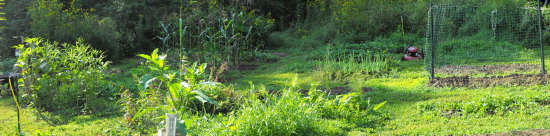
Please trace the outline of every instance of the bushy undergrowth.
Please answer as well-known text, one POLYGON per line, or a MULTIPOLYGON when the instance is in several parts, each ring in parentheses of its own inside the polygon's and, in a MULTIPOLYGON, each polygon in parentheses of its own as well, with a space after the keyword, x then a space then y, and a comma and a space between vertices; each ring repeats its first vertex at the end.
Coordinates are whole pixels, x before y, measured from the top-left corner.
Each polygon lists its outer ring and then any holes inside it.
POLYGON ((344 135, 351 129, 355 130, 360 129, 364 132, 370 132, 375 128, 383 125, 388 116, 377 110, 386 102, 375 105, 366 105, 367 108, 359 108, 358 101, 362 101, 354 93, 335 97, 329 97, 323 92, 314 88, 310 89, 308 95, 304 95, 291 88, 282 89, 280 96, 268 94, 250 95, 242 101, 244 101, 240 108, 234 112, 229 113, 227 117, 216 117, 210 125, 211 129, 204 131, 200 128, 189 129, 191 133, 198 133, 204 135, 302 135, 344 135))
POLYGON ((232 88, 213 82, 206 74, 206 64, 200 65, 194 64, 179 70, 174 69, 165 62, 166 55, 160 55, 156 49, 151 55, 139 55, 148 61, 137 74, 142 75, 140 79, 139 90, 133 91, 129 90, 123 93, 122 100, 125 113, 125 119, 122 132, 126 133, 141 134, 153 133, 157 129, 161 127, 164 113, 175 113, 181 119, 185 121, 188 131, 191 135, 343 135, 350 129, 361 129, 365 132, 370 132, 375 128, 383 125, 388 116, 378 110, 384 103, 376 105, 361 105, 360 101, 364 101, 357 93, 353 93, 334 97, 314 88, 306 95, 300 93, 293 88, 282 90, 279 95, 270 93, 263 88, 255 88, 252 83, 249 91, 237 91, 232 88))
POLYGON ((539 93, 528 93, 530 94, 518 95, 488 95, 478 96, 471 100, 473 101, 465 101, 436 103, 430 102, 418 104, 418 110, 423 113, 430 113, 438 115, 447 116, 477 115, 503 115, 509 113, 524 113, 529 114, 536 111, 539 107, 548 105, 550 102, 550 94, 544 92, 541 96, 539 93))
POLYGON ((21 68, 23 77, 20 81, 24 88, 23 99, 30 105, 41 111, 47 111, 56 114, 71 116, 83 114, 87 114, 102 115, 116 110, 116 106, 113 106, 115 97, 115 91, 109 82, 104 80, 105 77, 104 72, 110 63, 104 61, 104 57, 102 52, 91 48, 90 46, 80 40, 73 44, 52 42, 47 42, 39 38, 29 38, 26 45, 21 44, 15 47, 23 51, 17 61, 17 66, 21 68))
POLYGON ((261 100, 257 99, 252 96, 242 105, 240 109, 236 111, 235 118, 228 120, 230 131, 229 135, 319 135, 321 130, 319 123, 320 119, 315 108, 312 104, 304 102, 300 96, 300 94, 294 91, 284 90, 279 98, 275 96, 264 96, 268 98, 261 100))
POLYGON ((64 5, 57 0, 33 0, 28 12, 30 19, 30 29, 33 35, 45 38, 49 40, 64 42, 75 42, 78 38, 82 38, 93 47, 101 50, 107 54, 109 58, 118 59, 122 48, 119 44, 120 35, 116 28, 115 22, 110 18, 101 18, 90 13, 87 10, 78 8, 73 5, 64 5))

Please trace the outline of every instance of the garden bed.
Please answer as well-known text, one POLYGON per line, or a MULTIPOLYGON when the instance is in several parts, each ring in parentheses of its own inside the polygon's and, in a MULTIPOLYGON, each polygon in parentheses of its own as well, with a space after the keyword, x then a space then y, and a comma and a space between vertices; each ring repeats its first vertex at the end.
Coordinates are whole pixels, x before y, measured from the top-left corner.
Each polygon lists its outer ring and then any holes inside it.
POLYGON ((548 136, 550 133, 550 129, 536 129, 532 130, 520 131, 515 131, 503 133, 490 134, 478 135, 479 136, 548 136))
POLYGON ((545 85, 550 78, 550 76, 546 75, 542 75, 538 74, 539 75, 529 74, 510 74, 512 75, 501 76, 479 77, 460 76, 450 77, 437 77, 430 81, 429 85, 437 87, 458 87, 481 88, 488 87, 503 86, 515 86, 538 85, 545 85))
POLYGON ((519 73, 532 72, 536 72, 540 71, 541 66, 538 64, 498 64, 496 65, 487 65, 475 66, 461 65, 463 66, 452 65, 440 67, 435 69, 435 73, 445 75, 453 75, 457 76, 463 75, 461 76, 476 74, 489 74, 510 73, 519 73))

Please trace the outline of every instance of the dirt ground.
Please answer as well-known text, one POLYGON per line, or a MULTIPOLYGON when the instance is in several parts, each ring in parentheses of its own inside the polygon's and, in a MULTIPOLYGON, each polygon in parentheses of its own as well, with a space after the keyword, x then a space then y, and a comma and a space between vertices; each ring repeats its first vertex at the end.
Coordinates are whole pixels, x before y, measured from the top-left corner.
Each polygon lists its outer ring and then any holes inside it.
MULTIPOLYGON (((326 93, 328 93, 328 95, 330 95, 334 96, 339 95, 346 94, 352 91, 349 87, 345 86, 336 86, 338 87, 329 88, 331 89, 322 88, 318 89, 326 93)), ((305 96, 309 96, 308 95, 309 90, 307 89, 302 89, 298 90, 305 96)))
POLYGON ((458 66, 454 65, 440 67, 435 69, 435 73, 439 74, 454 75, 467 75, 481 73, 485 74, 506 73, 530 72, 533 71, 540 71, 540 65, 536 64, 500 64, 498 65, 493 65, 471 66, 458 66))
POLYGON ((475 78, 467 76, 448 77, 444 78, 435 78, 430 82, 429 86, 442 87, 463 87, 478 88, 499 86, 519 86, 536 85, 540 85, 547 84, 547 81, 550 80, 550 75, 542 75, 520 74, 511 74, 513 75, 501 76, 481 77, 475 78))
POLYGON ((451 77, 437 77, 431 81, 428 85, 438 87, 461 87, 478 88, 500 86, 517 86, 536 85, 547 84, 547 82, 550 78, 550 76, 546 75, 525 74, 540 71, 540 65, 536 64, 499 64, 497 65, 467 66, 447 66, 436 68, 435 71, 436 74, 447 75, 451 75, 451 77), (510 75, 500 76, 490 76, 493 75, 502 74, 505 73, 510 73, 510 75), (488 76, 477 76, 473 77, 474 74, 479 74, 486 75, 488 76))
POLYGON ((534 129, 536 130, 519 131, 515 131, 503 133, 490 134, 478 135, 476 136, 550 136, 550 129, 534 129))

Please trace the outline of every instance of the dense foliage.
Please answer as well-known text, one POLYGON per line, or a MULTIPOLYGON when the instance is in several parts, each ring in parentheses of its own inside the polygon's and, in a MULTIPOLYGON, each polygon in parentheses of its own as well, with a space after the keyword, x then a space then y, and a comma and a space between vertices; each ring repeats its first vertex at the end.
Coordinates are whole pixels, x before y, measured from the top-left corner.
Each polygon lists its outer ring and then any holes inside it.
POLYGON ((104 80, 105 76, 105 71, 110 62, 104 62, 104 57, 101 51, 95 50, 81 40, 77 40, 75 44, 60 44, 56 42, 47 42, 38 38, 26 39, 27 45, 22 44, 17 46, 18 49, 23 51, 17 61, 17 66, 21 68, 23 77, 21 81, 25 86, 24 95, 23 99, 27 99, 27 103, 41 111, 46 111, 63 115, 72 116, 82 114, 95 114, 100 115, 116 109, 117 108, 112 106, 115 97, 113 91, 108 81, 104 80))
POLYGON ((31 20, 30 25, 30 30, 32 31, 33 35, 56 41, 65 42, 74 42, 77 38, 82 38, 96 49, 99 49, 106 53, 110 57, 115 58, 119 58, 121 48, 118 41, 120 35, 117 31, 115 22, 110 18, 103 18, 90 14, 86 10, 77 8, 72 5, 64 5, 55 0, 35 0, 29 8, 29 15, 31 20))
POLYGON ((0 57, 10 57, 14 56, 14 49, 10 47, 21 42, 22 38, 25 36, 29 36, 30 32, 28 28, 30 19, 27 16, 27 8, 30 4, 30 0, 4 0, 5 3, 11 3, 6 6, 5 5, 2 11, 6 14, 2 15, 5 16, 7 20, 3 21, 0 25, 0 52, 6 52, 1 54, 0 53, 0 57), (19 35, 21 37, 15 37, 19 35))
MULTIPOLYGON (((511 13, 513 18, 527 17, 529 21, 518 22, 514 28, 535 32, 535 16, 523 16, 512 14, 519 11, 509 8, 517 6, 531 6, 521 0, 391 0, 200 0, 5 0, 9 3, 5 10, 8 20, 0 36, 0 52, 13 52, 14 48, 9 47, 20 41, 13 36, 42 37, 28 39, 15 47, 22 52, 16 63, 22 70, 21 86, 23 103, 38 110, 39 116, 48 120, 42 113, 57 115, 63 124, 72 117, 83 115, 115 115, 120 122, 102 132, 114 135, 151 135, 166 125, 163 121, 167 112, 178 116, 178 125, 184 124, 190 135, 355 135, 366 135, 379 130, 401 128, 384 128, 390 118, 386 110, 381 109, 388 99, 396 99, 388 103, 399 107, 391 110, 415 110, 414 116, 428 115, 432 118, 457 114, 486 115, 516 113, 531 113, 549 101, 550 96, 477 96, 471 101, 428 102, 416 103, 441 92, 431 91, 424 86, 426 79, 419 62, 402 62, 398 59, 408 46, 424 47, 427 17, 430 4, 451 3, 474 9, 481 4, 489 8, 477 9, 485 12, 498 9, 504 13, 511 13), (107 59, 127 67, 114 70, 107 59), (256 84, 248 80, 263 79, 276 79, 256 84), (409 70, 414 69, 416 73, 401 73, 396 67, 409 70), (255 74, 247 79, 242 79, 245 72, 255 74), (407 104, 415 104, 416 108, 407 108, 407 104), (288 75, 295 77, 292 81, 287 80, 288 75), (251 83, 243 87, 242 82, 251 83)), ((536 43, 532 41, 513 43, 523 38, 503 28, 499 33, 509 41, 485 40, 491 38, 489 30, 479 28, 489 25, 482 14, 467 14, 463 8, 456 14, 464 14, 483 23, 466 22, 461 18, 451 18, 442 22, 450 27, 441 33, 449 34, 447 38, 458 36, 468 37, 460 40, 449 40, 440 43, 440 52, 456 58, 443 58, 454 64, 462 63, 461 59, 473 60, 480 57, 483 61, 514 56, 536 56, 525 48, 536 43), (476 49, 481 51, 475 55, 469 54, 476 49)), ((1 59, 0 72, 9 71, 13 59, 1 59)), ((546 32, 546 39, 550 39, 550 33, 546 32)), ((13 56, 6 53, 1 56, 13 56)))

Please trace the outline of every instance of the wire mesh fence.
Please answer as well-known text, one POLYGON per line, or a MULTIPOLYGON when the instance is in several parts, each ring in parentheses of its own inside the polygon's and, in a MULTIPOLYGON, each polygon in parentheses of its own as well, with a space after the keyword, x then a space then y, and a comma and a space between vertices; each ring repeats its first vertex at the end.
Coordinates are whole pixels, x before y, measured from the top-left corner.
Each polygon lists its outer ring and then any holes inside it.
POLYGON ((488 7, 460 5, 432 5, 428 14, 428 22, 426 31, 425 58, 426 68, 430 73, 430 79, 446 77, 455 77, 459 76, 476 77, 503 76, 514 74, 538 74, 544 71, 543 49, 541 39, 542 26, 540 8, 536 6, 512 5, 488 7))

